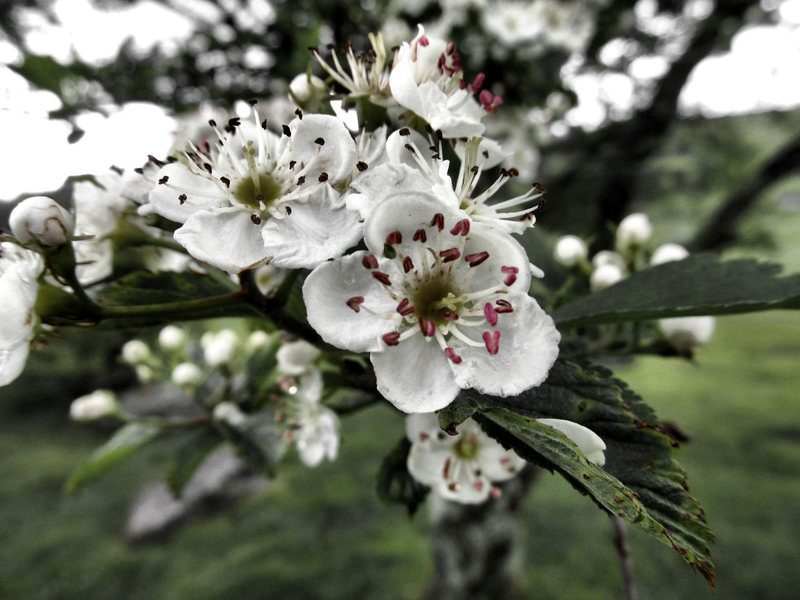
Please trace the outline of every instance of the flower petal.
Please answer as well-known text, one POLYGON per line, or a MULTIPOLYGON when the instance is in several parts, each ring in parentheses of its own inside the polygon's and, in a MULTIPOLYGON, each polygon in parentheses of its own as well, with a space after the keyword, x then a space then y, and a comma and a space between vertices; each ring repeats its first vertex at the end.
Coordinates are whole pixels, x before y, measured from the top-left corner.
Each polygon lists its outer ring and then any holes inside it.
POLYGON ((185 164, 178 162, 165 165, 155 176, 160 181, 166 180, 164 184, 154 186, 148 195, 149 204, 142 207, 143 212, 153 211, 165 218, 183 224, 192 214, 205 209, 229 206, 227 193, 212 179, 201 174, 193 173, 185 164))
POLYGON ((380 352, 371 352, 370 357, 376 374, 378 391, 398 409, 408 413, 436 411, 448 405, 460 391, 448 366, 448 360, 437 343, 418 334, 380 352))
POLYGON ((599 466, 605 465, 605 457, 604 453, 606 446, 602 438, 586 427, 577 423, 568 420, 545 418, 535 419, 541 423, 548 425, 558 430, 575 443, 589 461, 599 466))
MULTIPOLYGON (((558 355, 558 344, 560 336, 551 317, 542 310, 532 297, 520 295, 508 296, 514 310, 510 313, 500 314, 495 330, 499 332, 499 352, 491 355, 484 346, 473 347, 454 337, 451 341, 452 348, 463 358, 461 364, 449 363, 455 375, 455 381, 461 388, 473 388, 483 393, 501 396, 515 395, 542 383, 558 355)), ((480 336, 484 328, 479 331, 467 331, 476 342, 481 342, 480 336)))
POLYGON ((15 380, 23 371, 29 351, 29 342, 24 340, 14 345, 0 348, 0 386, 4 386, 15 380))
POLYGON ((250 214, 237 208, 221 208, 201 211, 192 214, 174 234, 175 239, 195 258, 213 265, 230 273, 236 273, 256 266, 269 258, 261 234, 261 226, 254 224, 250 214))
POLYGON ((271 218, 260 228, 266 252, 272 257, 271 265, 281 268, 306 268, 310 269, 327 260, 341 255, 344 251, 358 242, 361 237, 362 226, 357 212, 344 207, 334 208, 330 199, 337 193, 329 186, 325 186, 305 202, 290 203, 291 214, 279 219, 271 218))
POLYGON ((394 329, 395 322, 375 315, 360 307, 358 313, 348 305, 348 300, 357 297, 363 298, 363 306, 373 313, 401 316, 395 312, 396 303, 377 280, 372 276, 372 272, 361 264, 368 252, 359 251, 330 262, 321 263, 308 276, 303 286, 303 295, 307 311, 309 324, 320 334, 325 341, 338 347, 357 352, 378 350, 384 346, 380 336, 394 329))
POLYGON ((318 177, 320 173, 325 172, 332 183, 340 182, 350 175, 355 166, 357 154, 354 141, 342 121, 332 115, 309 114, 292 121, 289 125, 291 136, 289 142, 291 149, 291 159, 311 166, 305 175, 309 179, 318 177))

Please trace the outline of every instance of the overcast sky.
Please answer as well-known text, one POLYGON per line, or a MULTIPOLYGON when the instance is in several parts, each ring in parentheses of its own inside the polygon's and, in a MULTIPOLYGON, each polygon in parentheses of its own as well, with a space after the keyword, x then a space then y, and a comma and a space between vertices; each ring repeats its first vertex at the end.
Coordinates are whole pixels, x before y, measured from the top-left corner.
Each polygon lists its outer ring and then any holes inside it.
MULTIPOLYGON (((102 173, 112 164, 126 169, 140 166, 146 154, 164 155, 170 146, 174 122, 163 109, 151 104, 130 103, 106 117, 94 112, 80 116, 76 124, 87 133, 75 144, 67 144, 70 129, 64 122, 48 120, 47 113, 60 107, 60 100, 50 92, 32 90, 25 80, 7 67, 19 58, 16 48, 0 38, 0 128, 5 142, 0 146, 0 162, 4 176, 0 180, 0 200, 11 200, 22 194, 33 194, 58 189, 69 174, 102 173)), ((695 70, 681 96, 681 108, 685 114, 727 115, 799 107, 800 98, 800 0, 772 1, 779 5, 780 25, 748 27, 735 36, 730 53, 705 59, 695 70)), ((102 63, 112 60, 121 41, 132 34, 135 46, 145 49, 156 43, 177 46, 190 35, 193 26, 187 18, 149 0, 116 11, 95 12, 88 0, 57 0, 54 8, 64 26, 58 27, 33 19, 28 23, 34 30, 28 39, 32 51, 67 61, 73 51, 83 60, 102 63)), ((603 98, 624 107, 631 104, 633 87, 629 78, 620 75, 601 79, 586 76, 571 81, 581 103, 568 116, 569 123, 595 127, 605 116, 603 98)), ((656 60, 641 60, 632 73, 636 77, 656 76, 667 66, 656 60)), ((265 0, 251 1, 261 11, 271 10, 265 0)))

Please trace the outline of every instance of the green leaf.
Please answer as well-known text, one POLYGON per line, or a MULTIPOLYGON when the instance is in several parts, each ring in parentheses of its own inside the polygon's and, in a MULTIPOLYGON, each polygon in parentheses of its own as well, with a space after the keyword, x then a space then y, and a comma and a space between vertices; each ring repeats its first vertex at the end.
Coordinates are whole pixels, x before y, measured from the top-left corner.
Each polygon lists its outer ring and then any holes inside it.
POLYGON ((96 479, 129 457, 137 450, 155 438, 163 429, 162 425, 132 422, 117 430, 108 441, 94 452, 87 462, 73 471, 66 484, 67 492, 72 493, 86 484, 96 479))
POLYGON ((213 429, 204 428, 199 431, 191 431, 189 436, 185 443, 178 451, 174 461, 166 475, 166 482, 169 489, 175 498, 179 498, 182 494, 183 490, 201 464, 212 451, 219 446, 222 441, 220 437, 213 429))
POLYGON ((674 261, 643 270, 614 285, 569 303, 557 309, 553 316, 559 327, 569 327, 681 316, 730 314, 783 308, 800 309, 800 274, 779 277, 781 266, 745 259, 722 262, 718 256, 711 254, 697 254, 680 261, 674 261))
POLYGON ((257 412, 246 415, 244 421, 236 424, 220 421, 215 422, 222 435, 233 445, 239 456, 245 460, 250 467, 269 476, 274 476, 277 464, 286 449, 286 442, 272 412, 267 410, 262 410, 257 412))
POLYGON ((125 306, 150 305, 192 300, 216 296, 231 292, 233 288, 205 275, 189 272, 143 272, 139 271, 121 278, 104 290, 100 299, 104 304, 125 306))
POLYGON ((482 396, 474 392, 465 393, 456 402, 476 405, 480 413, 474 416, 493 437, 505 445, 513 447, 523 458, 564 475, 579 491, 588 494, 604 509, 623 518, 669 545, 711 582, 714 570, 710 549, 714 539, 699 503, 689 495, 686 474, 672 457, 672 450, 679 445, 661 426, 653 410, 605 368, 559 359, 544 384, 514 397, 500 398, 482 396), (589 427, 606 442, 606 463, 602 469, 588 463, 575 445, 556 431, 530 420, 541 417, 567 419, 589 427))
POLYGON ((414 514, 429 492, 429 488, 415 480, 409 473, 406 466, 408 453, 411 447, 410 441, 404 436, 394 448, 387 454, 382 463, 377 480, 377 492, 380 499, 387 503, 397 503, 405 505, 410 516, 414 514))
POLYGON ((457 426, 475 413, 477 409, 475 403, 462 396, 437 413, 439 422, 441 429, 453 435, 457 430, 457 426))

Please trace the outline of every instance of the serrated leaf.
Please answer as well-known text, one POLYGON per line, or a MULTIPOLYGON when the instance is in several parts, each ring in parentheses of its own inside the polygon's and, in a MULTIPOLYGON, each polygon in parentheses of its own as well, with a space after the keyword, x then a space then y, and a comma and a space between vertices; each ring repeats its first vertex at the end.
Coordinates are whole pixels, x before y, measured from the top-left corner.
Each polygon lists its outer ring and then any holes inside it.
POLYGON ((410 441, 404 436, 383 460, 377 479, 377 492, 380 499, 388 503, 397 503, 405 505, 410 516, 414 514, 429 492, 429 488, 415 480, 408 471, 406 466, 408 454, 411 447, 410 441))
POLYGON ((222 443, 220 436, 213 430, 208 428, 204 428, 199 431, 193 431, 185 443, 178 451, 175 458, 166 475, 166 482, 170 491, 175 498, 179 498, 182 494, 183 490, 199 467, 210 453, 222 443))
MULTIPOLYGON (((516 449, 522 444, 522 456, 538 465, 557 470, 582 492, 587 493, 608 511, 610 501, 622 505, 623 517, 676 550, 693 568, 697 568, 711 582, 714 575, 710 547, 714 540, 700 504, 689 495, 686 474, 671 456, 673 447, 679 445, 661 427, 653 410, 605 368, 559 359, 544 384, 514 397, 500 398, 482 396, 474 392, 465 393, 458 401, 474 403, 485 416, 475 415, 478 421, 490 419, 495 428, 488 432, 516 449), (606 442, 606 462, 602 470, 616 481, 610 483, 599 476, 595 467, 585 471, 585 458, 576 459, 563 446, 565 441, 543 435, 540 425, 530 425, 519 420, 543 417, 566 419, 589 427, 606 442), (499 428, 507 431, 514 439, 505 439, 499 428), (617 494, 625 495, 621 503, 616 500, 617 494), (618 484, 624 486, 630 493, 620 491, 618 484)), ((614 515, 621 511, 611 510, 614 515)))
POLYGON ((121 278, 105 289, 100 298, 102 303, 109 305, 131 306, 160 304, 211 297, 229 293, 233 289, 206 275, 189 272, 145 272, 139 271, 121 278))
POLYGON ((88 461, 73 471, 66 484, 67 492, 72 493, 81 487, 96 479, 129 457, 136 451, 154 439, 157 435, 163 431, 163 427, 157 424, 139 423, 133 422, 128 424, 117 430, 109 440, 92 454, 88 461))
POLYGON ((782 266, 747 259, 724 261, 714 254, 697 254, 680 261, 674 261, 643 270, 614 285, 564 305, 554 312, 553 317, 560 327, 569 327, 681 316, 730 314, 783 308, 800 309, 800 274, 779 277, 782 266))
POLYGON ((438 411, 437 415, 441 429, 452 434, 454 433, 457 426, 475 413, 477 406, 473 402, 462 395, 445 408, 438 411))

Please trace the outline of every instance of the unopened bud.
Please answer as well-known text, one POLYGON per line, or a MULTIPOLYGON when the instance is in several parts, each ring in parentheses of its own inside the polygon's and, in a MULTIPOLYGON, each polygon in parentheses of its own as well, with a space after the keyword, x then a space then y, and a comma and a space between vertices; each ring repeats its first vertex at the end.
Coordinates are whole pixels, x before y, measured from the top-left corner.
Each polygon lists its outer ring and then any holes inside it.
POLYGON ((711 316, 691 316, 662 319, 658 321, 658 325, 671 345, 682 355, 691 356, 695 349, 706 344, 711 339, 715 326, 715 319, 711 316))
POLYGON ((19 242, 24 244, 34 239, 44 246, 51 247, 59 246, 69 243, 74 231, 74 220, 70 213, 51 198, 43 196, 35 196, 24 200, 14 207, 9 217, 9 224, 12 232, 19 242))
POLYGON ((555 260, 565 267, 573 267, 585 261, 588 255, 588 249, 585 242, 579 237, 572 235, 568 235, 560 237, 555 246, 554 255, 555 260))
POLYGON ((134 365, 144 362, 150 358, 150 349, 143 341, 136 339, 128 341, 124 344, 121 351, 122 359, 127 363, 134 365))
POLYGON ((204 349, 204 358, 207 363, 212 366, 217 366, 228 363, 232 361, 239 347, 239 340, 236 334, 231 329, 224 329, 217 332, 211 332, 204 335, 201 339, 201 344, 204 349))
POLYGON ((186 362, 178 365, 174 368, 171 375, 171 379, 174 384, 180 386, 194 386, 200 384, 203 378, 203 373, 199 367, 195 364, 186 362))
POLYGON ((663 263, 681 260, 689 256, 688 250, 679 244, 672 243, 668 243, 659 246, 653 253, 651 260, 651 265, 655 266, 663 263))
POLYGON ((246 416, 241 410, 238 405, 232 402, 222 402, 215 406, 213 412, 213 419, 217 421, 223 422, 234 427, 242 426, 246 420, 246 416))
POLYGON ((599 268, 600 266, 609 264, 617 267, 622 271, 625 267, 625 259, 617 252, 609 250, 602 250, 597 252, 592 259, 592 263, 595 268, 599 268))
POLYGON ((158 341, 161 347, 167 350, 178 350, 185 344, 187 337, 184 330, 174 325, 168 325, 159 332, 158 341))
POLYGON ((289 87, 290 94, 295 102, 301 105, 307 104, 321 98, 325 98, 329 96, 328 88, 324 81, 313 75, 304 73, 298 75, 290 82, 289 87))
POLYGON ((104 417, 113 415, 119 413, 119 405, 116 395, 111 391, 101 389, 80 397, 73 401, 70 407, 70 416, 73 420, 80 421, 91 421, 104 417))
POLYGON ((634 213, 624 218, 619 224, 616 234, 616 244, 618 249, 623 253, 628 253, 641 247, 650 241, 653 232, 651 224, 646 214, 642 213, 634 213))
POLYGON ((623 279, 623 273, 621 269, 615 265, 609 264, 605 264, 595 269, 590 278, 590 286, 593 291, 596 291, 610 286, 623 279))

